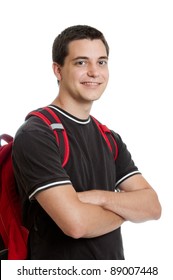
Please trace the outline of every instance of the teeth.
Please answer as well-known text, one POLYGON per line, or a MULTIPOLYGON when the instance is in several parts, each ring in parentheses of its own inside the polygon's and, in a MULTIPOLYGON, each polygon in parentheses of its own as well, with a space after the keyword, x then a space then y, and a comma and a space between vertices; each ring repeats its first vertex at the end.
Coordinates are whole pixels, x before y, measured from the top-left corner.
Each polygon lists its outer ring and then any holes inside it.
POLYGON ((98 83, 90 82, 85 82, 82 84, 94 85, 98 85, 98 83))

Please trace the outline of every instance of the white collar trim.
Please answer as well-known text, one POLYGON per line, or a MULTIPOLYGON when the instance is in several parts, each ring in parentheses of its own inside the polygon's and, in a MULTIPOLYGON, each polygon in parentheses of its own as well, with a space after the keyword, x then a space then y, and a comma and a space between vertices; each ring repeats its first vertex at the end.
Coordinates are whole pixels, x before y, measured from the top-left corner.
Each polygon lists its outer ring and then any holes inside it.
POLYGON ((62 111, 58 108, 52 105, 47 106, 57 111, 69 119, 77 123, 82 124, 88 124, 90 121, 90 115, 89 118, 86 120, 81 121, 83 120, 80 121, 79 119, 78 119, 72 116, 71 116, 63 111, 62 111))

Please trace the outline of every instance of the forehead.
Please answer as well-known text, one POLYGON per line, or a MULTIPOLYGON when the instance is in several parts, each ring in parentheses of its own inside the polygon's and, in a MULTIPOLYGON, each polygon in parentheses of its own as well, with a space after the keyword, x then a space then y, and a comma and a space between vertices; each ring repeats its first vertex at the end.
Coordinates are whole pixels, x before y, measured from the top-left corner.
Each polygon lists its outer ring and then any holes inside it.
POLYGON ((91 39, 79 39, 81 40, 76 40, 69 43, 68 50, 68 56, 72 58, 79 57, 86 57, 90 58, 91 57, 97 57, 97 58, 105 56, 104 57, 108 56, 107 55, 106 48, 103 42, 99 39, 89 40, 91 39))

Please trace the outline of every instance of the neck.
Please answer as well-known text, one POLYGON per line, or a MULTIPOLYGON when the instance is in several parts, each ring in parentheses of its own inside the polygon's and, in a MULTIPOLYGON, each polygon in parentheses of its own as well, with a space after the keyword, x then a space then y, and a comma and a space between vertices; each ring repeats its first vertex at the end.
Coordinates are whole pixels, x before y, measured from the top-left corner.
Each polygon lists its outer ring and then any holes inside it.
POLYGON ((61 98, 59 97, 61 96, 57 96, 55 100, 52 103, 52 105, 58 106, 60 108, 64 110, 70 114, 76 117, 76 118, 83 119, 87 119, 89 117, 92 105, 92 102, 82 103, 72 99, 73 100, 67 99, 69 100, 65 100, 61 98))

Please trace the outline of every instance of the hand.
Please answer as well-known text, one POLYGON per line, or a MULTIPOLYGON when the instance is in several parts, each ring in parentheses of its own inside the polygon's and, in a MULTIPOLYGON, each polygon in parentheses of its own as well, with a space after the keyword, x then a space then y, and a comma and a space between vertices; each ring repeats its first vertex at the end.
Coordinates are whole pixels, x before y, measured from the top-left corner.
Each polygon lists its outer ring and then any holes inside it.
POLYGON ((81 202, 86 203, 102 206, 103 204, 104 199, 103 198, 104 191, 96 190, 88 190, 90 191, 79 192, 77 193, 78 197, 81 202))

